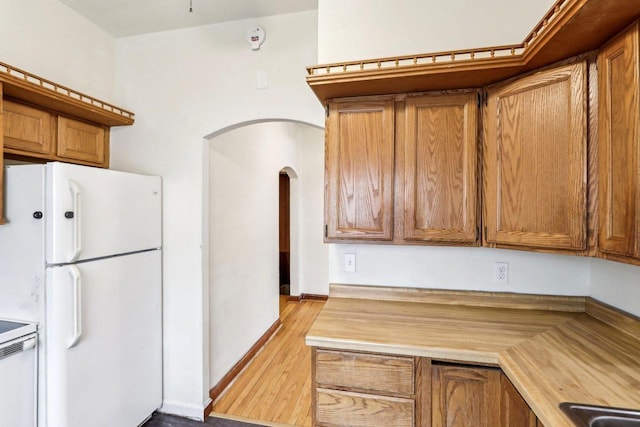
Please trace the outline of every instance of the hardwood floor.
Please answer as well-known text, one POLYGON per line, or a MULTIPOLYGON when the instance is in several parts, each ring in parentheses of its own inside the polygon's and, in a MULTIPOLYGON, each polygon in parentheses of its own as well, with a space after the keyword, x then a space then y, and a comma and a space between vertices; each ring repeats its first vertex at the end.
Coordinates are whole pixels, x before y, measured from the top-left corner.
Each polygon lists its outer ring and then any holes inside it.
POLYGON ((311 349, 304 344, 304 337, 325 302, 304 300, 300 302, 289 302, 281 298, 280 313, 282 327, 257 355, 227 390, 214 404, 212 413, 218 413, 242 417, 247 419, 296 426, 311 426, 311 349))

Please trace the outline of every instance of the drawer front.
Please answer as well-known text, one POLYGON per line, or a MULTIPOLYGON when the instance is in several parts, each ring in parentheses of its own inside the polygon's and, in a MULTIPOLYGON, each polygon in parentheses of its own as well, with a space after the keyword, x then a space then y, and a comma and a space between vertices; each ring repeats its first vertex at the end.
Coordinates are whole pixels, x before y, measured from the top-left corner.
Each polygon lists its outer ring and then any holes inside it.
POLYGON ((317 389, 316 394, 316 424, 320 426, 371 427, 413 427, 415 418, 414 401, 410 399, 376 396, 360 393, 322 389, 317 389))
POLYGON ((410 357, 378 355, 335 351, 317 350, 316 355, 316 384, 334 387, 355 389, 388 395, 395 395, 411 397, 415 392, 414 365, 414 358, 410 357))

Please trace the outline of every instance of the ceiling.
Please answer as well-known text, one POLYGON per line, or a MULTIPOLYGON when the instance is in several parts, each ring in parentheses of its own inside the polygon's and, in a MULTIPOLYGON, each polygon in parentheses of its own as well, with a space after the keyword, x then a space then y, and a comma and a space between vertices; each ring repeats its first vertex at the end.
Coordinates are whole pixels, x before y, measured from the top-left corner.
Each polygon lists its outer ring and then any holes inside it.
POLYGON ((193 12, 189 12, 190 0, 59 0, 90 20, 115 37, 121 37, 168 30, 212 24, 216 23, 298 12, 317 9, 319 0, 191 0, 193 12))

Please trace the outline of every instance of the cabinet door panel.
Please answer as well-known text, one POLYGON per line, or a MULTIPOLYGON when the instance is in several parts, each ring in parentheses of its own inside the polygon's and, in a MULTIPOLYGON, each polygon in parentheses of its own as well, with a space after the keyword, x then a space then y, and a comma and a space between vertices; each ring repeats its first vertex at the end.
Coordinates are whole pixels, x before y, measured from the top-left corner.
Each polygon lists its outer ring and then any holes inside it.
POLYGON ((393 232, 393 185, 394 163, 394 106, 393 99, 330 103, 326 129, 326 155, 325 164, 326 172, 325 219, 327 226, 326 239, 391 240, 393 232))
POLYGON ((601 251, 623 255, 638 256, 638 222, 640 215, 638 204, 639 178, 639 157, 640 138, 638 121, 640 116, 639 96, 638 37, 638 23, 627 32, 615 39, 602 50, 598 58, 600 107, 599 112, 599 227, 599 247, 601 251))
POLYGON ((432 427, 494 427, 499 425, 500 370, 495 369, 473 368, 451 366, 433 366, 432 373, 432 427))
POLYGON ((404 183, 405 187, 404 236, 405 240, 421 240, 463 242, 472 242, 476 241, 477 163, 477 96, 475 92, 467 94, 409 97, 406 102, 405 170, 404 183))
POLYGON ((488 106, 485 112, 485 178, 487 241, 500 244, 578 250, 586 249, 586 155, 587 149, 586 64, 582 62, 541 72, 489 90, 488 106))
POLYGON ((52 153, 52 143, 54 136, 54 131, 52 127, 54 123, 51 116, 48 112, 25 105, 4 100, 4 144, 6 148, 10 148, 38 153, 48 154, 52 153))
POLYGON ((506 376, 503 373, 500 377, 501 386, 500 407, 501 420, 500 427, 537 427, 537 420, 535 415, 531 410, 528 405, 506 376))
POLYGON ((61 157, 71 159, 94 163, 102 166, 105 162, 106 133, 104 128, 75 120, 60 116, 58 119, 58 142, 57 155, 61 157))

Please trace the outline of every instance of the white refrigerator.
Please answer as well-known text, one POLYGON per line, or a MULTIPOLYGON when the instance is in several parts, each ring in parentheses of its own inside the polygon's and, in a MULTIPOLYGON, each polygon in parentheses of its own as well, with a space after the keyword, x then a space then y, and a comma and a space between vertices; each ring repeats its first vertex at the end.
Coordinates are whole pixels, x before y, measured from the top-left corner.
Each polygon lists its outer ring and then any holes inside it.
POLYGON ((60 163, 41 165, 5 166, 6 224, 0 226, 0 317, 39 322, 38 426, 43 427, 97 427, 106 426, 135 427, 144 422, 162 403, 161 248, 161 178, 60 163))

